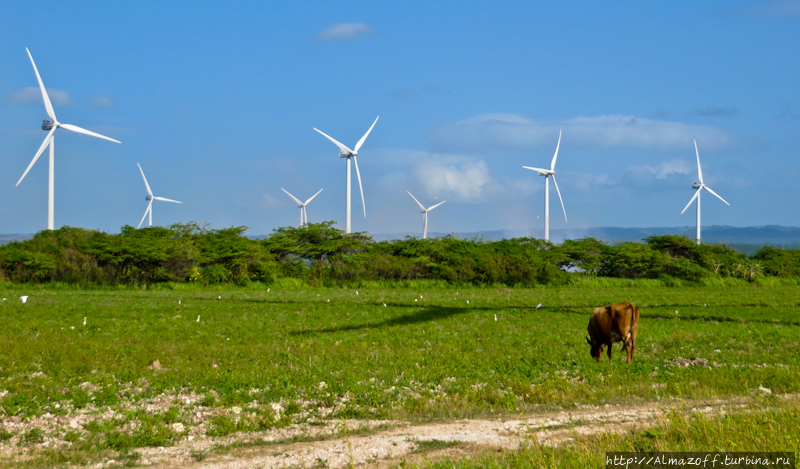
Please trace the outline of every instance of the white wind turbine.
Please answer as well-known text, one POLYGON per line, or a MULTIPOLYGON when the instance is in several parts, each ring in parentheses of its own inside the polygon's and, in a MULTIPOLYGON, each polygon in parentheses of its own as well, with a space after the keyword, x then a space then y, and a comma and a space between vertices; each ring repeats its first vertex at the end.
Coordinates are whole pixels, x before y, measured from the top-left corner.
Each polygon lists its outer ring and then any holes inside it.
POLYGON ((60 123, 57 119, 50 100, 35 63, 28 49, 26 49, 32 64, 41 90, 46 111, 51 120, 44 120, 42 126, 42 130, 48 130, 49 132, 29 165, 16 185, 19 185, 43 152, 45 148, 49 146, 49 173, 48 196, 48 230, 54 230, 54 132, 60 127, 74 132, 88 135, 119 143, 119 141, 87 130, 73 125, 60 123))
POLYGON ((703 188, 721 200, 729 206, 731 205, 706 185, 704 184, 703 179, 699 156, 699 152, 697 148, 696 139, 694 141, 696 152, 698 168, 698 177, 700 182, 692 185, 693 188, 697 189, 695 194, 681 213, 682 214, 686 211, 695 199, 697 199, 697 217, 696 240, 697 244, 700 244, 701 234, 701 205, 700 194, 703 188))
POLYGON ((319 191, 310 198, 304 202, 302 202, 283 188, 281 188, 284 192, 290 196, 297 204, 300 209, 300 227, 302 228, 303 226, 308 224, 308 221, 306 207, 323 189, 319 191))
POLYGON ((559 198, 560 199, 566 222, 567 218, 563 202, 555 177, 555 173, 554 169, 556 162, 560 145, 561 135, 561 130, 560 132, 557 147, 549 170, 539 168, 523 166, 523 168, 533 170, 538 172, 540 176, 545 176, 545 200, 544 204, 545 208, 545 240, 549 240, 549 178, 552 176, 559 198))
POLYGON ((137 229, 140 228, 145 219, 149 215, 149 222, 148 226, 152 228, 152 205, 154 200, 177 203, 182 203, 182 202, 175 200, 159 197, 154 196, 149 185, 141 167, 138 162, 137 163, 144 180, 148 194, 145 199, 149 201, 148 206, 139 225, 138 225, 137 229))
POLYGON ((426 239, 427 235, 428 217, 428 212, 441 205, 447 201, 441 202, 426 209, 411 193, 407 191, 409 194, 415 201, 419 206, 423 215, 423 238, 421 239, 426 239))
POLYGON ((346 233, 351 233, 351 171, 350 158, 354 160, 362 201, 362 205, 364 212, 364 216, 366 219, 366 213, 364 200, 363 189, 361 182, 360 174, 356 158, 359 150, 376 123, 379 117, 379 115, 369 129, 360 140, 356 144, 354 150, 349 149, 349 148, 318 129, 313 128, 318 132, 330 140, 340 148, 340 158, 347 158, 346 197, 346 233))

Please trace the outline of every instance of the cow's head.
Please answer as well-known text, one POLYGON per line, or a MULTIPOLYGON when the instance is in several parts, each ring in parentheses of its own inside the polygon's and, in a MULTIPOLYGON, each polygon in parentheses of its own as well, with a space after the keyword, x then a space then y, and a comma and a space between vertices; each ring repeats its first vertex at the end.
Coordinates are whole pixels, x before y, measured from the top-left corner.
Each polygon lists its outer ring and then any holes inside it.
POLYGON ((588 344, 591 345, 590 354, 597 362, 601 362, 601 357, 604 348, 604 344, 595 344, 592 340, 587 337, 586 339, 588 344))

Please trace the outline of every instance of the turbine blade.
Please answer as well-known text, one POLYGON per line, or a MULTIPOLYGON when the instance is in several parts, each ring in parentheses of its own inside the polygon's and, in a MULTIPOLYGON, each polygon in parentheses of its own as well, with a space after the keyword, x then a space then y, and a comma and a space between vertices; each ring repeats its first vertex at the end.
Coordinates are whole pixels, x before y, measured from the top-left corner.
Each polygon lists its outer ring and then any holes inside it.
POLYGON ((425 207, 408 191, 407 192, 415 201, 419 206, 422 209, 420 210, 426 211, 425 207))
POLYGON ((357 175, 357 177, 359 184, 359 188, 361 193, 363 212, 364 210, 364 216, 366 219, 366 213, 364 197, 362 184, 359 169, 357 162, 357 158, 354 154, 353 158, 357 175))
POLYGON ((707 186, 703 185, 702 187, 703 187, 712 194, 719 198, 721 200, 729 206, 731 205, 720 196, 712 190, 707 186))
POLYGON ((152 199, 151 199, 146 210, 143 215, 142 219, 137 227, 137 229, 139 229, 150 211, 152 206, 152 199))
POLYGON ((158 200, 168 202, 178 203, 182 203, 182 202, 175 200, 165 198, 161 197, 153 197, 153 200, 158 200))
POLYGON ((697 159, 698 171, 698 175, 700 184, 704 184, 703 180, 702 173, 699 156, 699 152, 697 148, 696 140, 694 140, 694 143, 696 151, 697 159))
POLYGON ((549 170, 540 168, 533 167, 523 166, 523 168, 535 171, 542 173, 550 173, 553 171, 549 170))
POLYGON ((353 151, 349 149, 349 148, 328 135, 321 131, 315 128, 312 128, 327 138, 335 144, 344 152, 345 152, 352 155, 353 151))
POLYGON ((152 197, 153 197, 153 194, 147 180, 139 163, 137 163, 137 165, 139 168, 144 180, 148 194, 152 197))
POLYGON ((312 201, 323 189, 319 189, 321 190, 319 191, 306 201, 304 205, 306 205, 312 201))
POLYGON ((681 211, 681 214, 683 214, 689 207, 692 203, 698 196, 699 195, 701 190, 702 190, 702 187, 698 189, 695 194, 690 200, 686 207, 681 211))
POLYGON ((559 136, 559 137, 556 150, 553 158, 551 163, 551 167, 550 170, 554 172, 554 167, 556 163, 557 158, 560 145, 561 135, 562 133, 560 129, 559 136))
POLYGON ((37 152, 29 165, 19 180, 16 185, 17 186, 19 185, 35 163, 48 145, 49 145, 52 140, 54 136, 54 133, 57 127, 54 126, 48 134, 37 152))
POLYGON ((122 143, 119 141, 88 130, 73 125, 67 124, 60 124, 60 128, 61 127, 74 132, 92 136, 107 140, 118 143, 122 143))
POLYGON ((554 184, 557 191, 557 193, 561 202, 562 208, 565 218, 565 222, 567 222, 567 217, 564 206, 562 197, 561 196, 556 180, 554 174, 552 175, 554 184))
POLYGON ((378 116, 369 129, 364 135, 357 143, 354 150, 356 152, 358 152, 373 128, 377 122, 379 118, 379 116, 378 116))
POLYGON ((446 202, 447 201, 443 201, 433 206, 430 207, 425 211, 428 212, 432 210, 446 202))
POLYGON ((295 200, 298 205, 298 206, 302 207, 303 205, 303 203, 298 199, 287 191, 285 189, 281 188, 281 190, 282 190, 287 194, 294 200, 295 200))
POLYGON ((44 86, 36 65, 28 48, 26 50, 32 63, 43 97, 44 104, 48 115, 55 123, 57 120, 51 102, 44 86))

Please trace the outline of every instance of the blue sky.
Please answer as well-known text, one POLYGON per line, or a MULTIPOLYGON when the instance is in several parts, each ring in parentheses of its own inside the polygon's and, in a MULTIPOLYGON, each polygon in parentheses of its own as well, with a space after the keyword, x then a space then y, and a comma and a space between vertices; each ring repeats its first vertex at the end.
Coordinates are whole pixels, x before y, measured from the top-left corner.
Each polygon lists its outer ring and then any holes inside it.
POLYGON ((296 2, 73 2, 5 4, 0 28, 0 233, 31 233, 46 228, 47 160, 43 155, 19 187, 14 187, 47 133, 39 128, 46 115, 25 47, 30 48, 60 120, 121 140, 122 145, 60 130, 56 134, 56 224, 118 232, 121 225, 137 226, 148 203, 136 162, 141 164, 156 195, 181 200, 184 204, 155 203, 153 223, 208 222, 217 228, 246 225, 254 235, 299 222, 299 211, 281 187, 303 200, 325 188, 308 207, 309 221, 344 220, 345 165, 333 144, 312 130, 313 126, 352 147, 378 115, 380 119, 358 155, 368 212, 364 220, 354 184, 353 230, 385 233, 420 231, 421 215, 408 190, 426 205, 448 201, 429 215, 429 231, 525 230, 542 237, 544 179, 521 166, 547 166, 563 129, 556 173, 570 222, 565 223, 551 186, 551 228, 677 226, 694 225, 694 209, 681 215, 697 178, 693 139, 697 139, 705 182, 732 205, 704 196, 703 225, 800 225, 800 0, 769 1, 639 2, 296 2))

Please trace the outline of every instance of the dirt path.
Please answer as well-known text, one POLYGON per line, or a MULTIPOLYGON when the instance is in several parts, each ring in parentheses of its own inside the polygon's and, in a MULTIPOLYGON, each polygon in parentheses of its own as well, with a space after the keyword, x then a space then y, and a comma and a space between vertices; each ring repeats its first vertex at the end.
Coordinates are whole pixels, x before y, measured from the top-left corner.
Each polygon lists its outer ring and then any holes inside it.
POLYGON ((585 435, 607 432, 623 432, 633 427, 644 427, 652 425, 668 411, 714 414, 745 411, 752 399, 680 401, 668 403, 650 403, 627 407, 623 406, 583 407, 576 410, 544 413, 513 420, 467 420, 419 425, 411 425, 401 422, 371 421, 344 421, 338 424, 319 427, 306 427, 300 426, 252 435, 233 436, 226 441, 248 441, 256 444, 235 450, 223 455, 202 452, 210 450, 213 445, 227 442, 207 439, 182 442, 174 447, 142 449, 142 462, 158 468, 195 468, 214 469, 312 467, 342 468, 352 466, 389 467, 404 459, 417 459, 425 456, 415 453, 420 442, 433 440, 462 443, 477 450, 488 447, 517 448, 522 442, 534 440, 544 444, 557 445, 577 435, 585 435), (278 442, 299 437, 318 440, 282 444, 278 442), (356 436, 336 437, 346 429, 355 432, 356 436), (274 442, 265 446, 263 442, 274 442), (196 462, 206 454, 206 458, 196 462))

